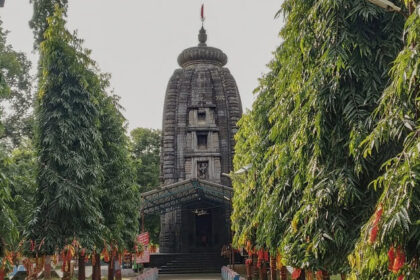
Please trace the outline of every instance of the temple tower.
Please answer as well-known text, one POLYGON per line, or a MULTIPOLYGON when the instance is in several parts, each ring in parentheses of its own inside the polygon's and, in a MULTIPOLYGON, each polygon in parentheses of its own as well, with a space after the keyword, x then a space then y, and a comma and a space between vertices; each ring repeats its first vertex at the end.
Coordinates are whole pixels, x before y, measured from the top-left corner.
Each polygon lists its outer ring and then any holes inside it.
POLYGON ((229 173, 232 169, 232 162, 234 151, 234 135, 236 131, 236 123, 240 119, 242 112, 241 102, 236 83, 233 77, 225 66, 227 62, 227 56, 219 49, 206 46, 207 34, 202 27, 199 34, 199 46, 186 49, 179 55, 178 62, 181 68, 176 70, 169 81, 166 93, 163 115, 162 135, 161 178, 164 185, 191 178, 198 178, 230 186, 229 178, 220 176, 223 173, 229 173))
MULTIPOLYGON (((227 62, 227 56, 219 49, 207 46, 207 35, 205 30, 202 26, 198 36, 199 42, 198 46, 185 49, 178 57, 178 63, 181 68, 175 70, 168 84, 165 98, 163 114, 161 156, 161 181, 164 186, 191 179, 198 179, 230 187, 231 183, 228 177, 221 174, 231 172, 234 152, 234 135, 237 130, 236 124, 240 118, 242 113, 241 101, 236 83, 230 72, 225 66, 227 62)), ((212 246, 215 250, 228 241, 229 223, 229 213, 217 206, 200 201, 196 201, 188 206, 184 205, 180 208, 161 214, 160 250, 166 253, 182 252, 190 250, 197 244, 206 242, 212 246), (210 209, 214 208, 207 218, 205 217, 193 218, 190 209, 210 209), (224 226, 216 225, 221 222, 224 226)))

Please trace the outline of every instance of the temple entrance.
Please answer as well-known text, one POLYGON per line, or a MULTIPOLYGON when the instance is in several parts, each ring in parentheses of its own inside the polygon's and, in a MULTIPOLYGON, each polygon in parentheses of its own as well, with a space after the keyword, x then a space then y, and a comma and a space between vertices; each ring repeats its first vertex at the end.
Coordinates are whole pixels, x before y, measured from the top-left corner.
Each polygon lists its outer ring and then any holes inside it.
POLYGON ((196 234, 196 238, 197 244, 195 245, 199 248, 203 248, 212 246, 212 216, 210 211, 202 210, 202 213, 198 212, 196 215, 195 220, 196 234))
POLYGON ((161 231, 159 239, 160 247, 160 253, 215 253, 220 254, 221 248, 230 243, 230 203, 233 191, 232 188, 199 179, 189 179, 142 194, 142 212, 146 214, 152 213, 161 212, 161 231))

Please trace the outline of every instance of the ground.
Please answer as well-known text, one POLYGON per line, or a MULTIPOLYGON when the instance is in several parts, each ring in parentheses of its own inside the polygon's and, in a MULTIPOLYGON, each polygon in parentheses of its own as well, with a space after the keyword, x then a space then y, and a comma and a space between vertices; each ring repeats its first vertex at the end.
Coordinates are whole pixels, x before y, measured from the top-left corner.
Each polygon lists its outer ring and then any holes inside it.
POLYGON ((171 275, 159 275, 159 280, 182 280, 186 279, 195 280, 193 279, 202 280, 219 280, 221 279, 221 275, 219 274, 191 274, 187 275, 181 274, 173 274, 171 275))

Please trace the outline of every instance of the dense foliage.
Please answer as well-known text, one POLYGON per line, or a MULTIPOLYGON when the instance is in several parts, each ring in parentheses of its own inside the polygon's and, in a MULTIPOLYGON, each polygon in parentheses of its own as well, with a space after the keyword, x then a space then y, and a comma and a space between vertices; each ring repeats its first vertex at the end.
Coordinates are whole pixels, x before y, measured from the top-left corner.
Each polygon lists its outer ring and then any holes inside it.
POLYGON ((362 229, 362 234, 354 252, 349 258, 352 265, 352 279, 392 279, 404 275, 409 279, 420 279, 419 263, 420 251, 420 128, 420 98, 419 94, 420 62, 420 1, 406 1, 407 9, 411 14, 405 24, 404 38, 405 46, 400 52, 392 67, 392 82, 385 90, 375 111, 375 115, 380 119, 370 134, 366 137, 361 146, 365 156, 377 157, 380 152, 380 148, 390 143, 399 143, 396 155, 386 160, 381 168, 385 171, 373 181, 373 185, 381 194, 376 206, 376 211, 362 229), (398 257, 404 259, 398 263, 398 257))
POLYGON ((33 5, 33 14, 32 18, 29 23, 30 26, 33 31, 35 40, 34 43, 34 49, 38 49, 40 44, 44 39, 44 34, 48 26, 47 18, 54 14, 55 5, 57 5, 64 10, 62 10, 65 15, 67 10, 68 4, 68 0, 29 0, 33 5))
POLYGON ((45 33, 45 40, 40 44, 42 78, 40 76, 36 113, 36 146, 39 160, 38 165, 36 201, 36 206, 30 228, 30 237, 39 244, 43 239, 45 251, 51 253, 57 248, 62 248, 76 239, 87 247, 91 247, 100 241, 94 238, 100 236, 103 218, 99 208, 99 187, 103 181, 103 170, 100 164, 99 154, 103 151, 99 126, 100 111, 98 98, 101 91, 101 83, 93 69, 93 63, 88 56, 88 52, 82 49, 80 40, 66 30, 61 10, 57 10, 53 17, 48 18, 48 27, 45 33))
POLYGON ((137 176, 137 182, 141 187, 142 191, 147 191, 152 189, 159 185, 159 173, 160 151, 161 132, 159 130, 143 128, 135 128, 130 133, 132 142, 131 147, 132 154, 135 160, 137 176))
MULTIPOLYGON (((412 161, 401 167, 401 153, 405 154, 404 144, 417 150, 418 103, 418 81, 417 77, 418 53, 414 50, 398 55, 403 46, 402 38, 404 18, 401 14, 388 12, 366 1, 284 1, 282 8, 285 18, 285 25, 280 34, 283 40, 269 65, 271 72, 261 79, 257 98, 251 111, 244 115, 239 125, 234 163, 236 171, 251 163, 251 168, 244 174, 235 174, 232 222, 235 233, 234 242, 238 246, 245 246, 248 240, 258 248, 265 248, 274 254, 279 252, 285 264, 314 271, 325 270, 331 273, 348 273, 351 267, 346 258, 354 249, 359 239, 360 231, 375 211, 380 192, 369 186, 372 181, 382 184, 388 179, 387 190, 391 180, 403 180, 407 187, 399 192, 410 195, 390 196, 411 209, 391 219, 396 212, 389 212, 388 230, 391 237, 387 245, 392 244, 399 227, 395 219, 399 220, 409 241, 419 240, 416 228, 419 193, 412 190, 418 183, 418 151, 406 150, 412 161), (389 88, 405 86, 412 91, 407 95, 411 102, 399 98, 401 93, 391 96, 389 88), (393 166, 410 169, 410 174, 402 172, 399 178, 393 166), (387 160, 385 174, 380 167, 387 160), (391 63, 396 59, 393 69, 390 76, 391 63)), ((411 17, 406 23, 413 31, 404 33, 409 42, 407 48, 416 46, 418 27, 411 17)), ((377 264, 369 264, 373 271, 377 264)), ((390 193, 381 195, 381 200, 390 193)), ((363 279, 371 279, 371 274, 363 279)), ((413 253, 419 248, 414 246, 413 253)))
POLYGON ((100 102, 101 111, 100 124, 100 130, 102 138, 104 153, 101 158, 104 174, 104 181, 101 187, 101 205, 106 231, 104 237, 107 242, 120 249, 133 248, 133 242, 139 227, 139 212, 137 211, 139 203, 139 192, 138 187, 135 183, 135 173, 134 166, 129 151, 129 139, 126 135, 126 131, 124 127, 125 120, 120 111, 117 97, 111 96, 103 96, 100 102))
POLYGON ((34 169, 33 152, 29 140, 23 136, 28 136, 30 115, 29 108, 31 104, 30 91, 30 77, 29 72, 30 64, 23 53, 16 52, 7 42, 7 33, 2 29, 0 20, 0 265, 0 271, 5 264, 6 268, 12 264, 5 257, 6 250, 15 250, 25 228, 26 218, 31 210, 31 197, 34 186, 34 169))
MULTIPOLYGON (((136 128, 131 131, 131 150, 137 177, 137 183, 139 186, 141 193, 149 191, 159 186, 159 174, 160 170, 159 166, 160 162, 160 152, 161 134, 160 130, 141 128, 136 128)), ((145 231, 149 232, 151 241, 155 244, 159 242, 160 224, 160 214, 151 214, 144 217, 144 227, 145 231)))
POLYGON ((24 54, 13 50, 12 46, 7 43, 7 32, 3 30, 1 26, 2 22, 0 20, 0 68, 2 71, 1 84, 1 90, 0 105, 3 109, 8 108, 0 114, 2 124, 0 130, 0 141, 10 147, 18 146, 23 138, 31 135, 32 131, 32 115, 30 109, 32 105, 31 86, 32 79, 29 72, 31 64, 24 54))

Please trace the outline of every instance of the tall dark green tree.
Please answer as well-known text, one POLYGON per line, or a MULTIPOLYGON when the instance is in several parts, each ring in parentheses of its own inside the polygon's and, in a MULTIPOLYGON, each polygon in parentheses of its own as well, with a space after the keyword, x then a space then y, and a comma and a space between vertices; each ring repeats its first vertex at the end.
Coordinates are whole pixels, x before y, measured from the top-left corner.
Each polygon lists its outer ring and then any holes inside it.
MULTIPOLYGON (((325 270, 331 273, 346 273, 350 269, 346 259, 348 254, 352 251, 362 225, 367 219, 376 198, 375 192, 367 187, 371 180, 377 175, 380 161, 376 159, 363 161, 350 155, 351 145, 360 143, 361 138, 375 121, 371 116, 383 89, 389 81, 389 66, 400 49, 403 20, 401 15, 387 13, 364 0, 359 1, 321 1, 313 4, 308 14, 316 28, 308 35, 310 44, 303 43, 302 49, 312 54, 313 68, 308 70, 309 78, 305 85, 305 93, 310 103, 306 121, 300 123, 298 133, 310 140, 307 152, 304 156, 308 164, 305 176, 306 185, 302 199, 300 208, 296 213, 283 241, 284 255, 291 256, 290 261, 294 266, 316 270, 325 270)), ((299 108, 301 104, 294 104, 299 108)))
POLYGON ((96 74, 94 63, 89 57, 89 51, 84 50, 81 45, 82 41, 66 30, 62 10, 57 7, 53 16, 48 19, 48 27, 45 32, 45 39, 40 46, 40 68, 42 72, 39 83, 39 90, 37 96, 36 121, 36 146, 38 157, 37 188, 36 193, 35 211, 29 229, 29 237, 39 243, 44 239, 43 253, 52 253, 55 249, 59 249, 76 239, 86 248, 90 248, 102 241, 98 240, 103 230, 102 224, 103 220, 99 204, 99 187, 103 182, 103 172, 100 160, 100 154, 103 150, 100 129, 100 111, 98 98, 102 90, 101 80, 96 74))
MULTIPOLYGON (((259 167, 250 169, 245 185, 240 183, 240 177, 234 179, 235 189, 234 204, 249 195, 250 188, 255 188, 253 196, 248 199, 254 204, 239 203, 238 207, 249 207, 253 213, 249 218, 238 214, 238 220, 233 220, 234 229, 241 234, 241 228, 254 227, 256 247, 265 247, 276 253, 278 248, 286 265, 312 270, 326 270, 330 272, 347 272, 349 268, 346 258, 353 248, 362 225, 369 217, 377 197, 373 190, 367 188, 370 181, 377 176, 381 158, 361 158, 351 147, 357 147, 376 120, 371 114, 375 108, 382 91, 389 81, 388 71, 400 48, 403 20, 401 15, 388 13, 365 1, 326 1, 284 1, 282 8, 286 23, 281 32, 283 42, 276 52, 271 67, 273 73, 262 79, 256 104, 272 104, 267 109, 253 111, 242 120, 235 160, 243 156, 242 151, 248 154, 249 163, 259 167), (242 185, 250 186, 241 189, 242 185)), ((389 153, 395 152, 394 145, 382 148, 389 153)), ((240 240, 244 241, 250 236, 242 236, 240 240)), ((247 163, 240 159, 240 164, 247 163)), ((235 163, 236 169, 241 167, 235 163)))
MULTIPOLYGON (((135 170, 129 150, 129 139, 126 134, 125 126, 125 119, 119 110, 118 98, 114 96, 103 96, 100 102, 101 109, 100 126, 104 152, 101 158, 104 174, 104 181, 101 187, 101 204, 106 230, 104 238, 112 251, 117 250, 120 254, 125 249, 131 250, 134 246, 135 237, 139 229, 139 190, 138 186, 135 182, 135 170)), ((109 266, 110 270, 108 275, 108 279, 113 279, 113 266, 109 266)), ((111 262, 113 261, 111 253, 111 262)))
POLYGON ((419 259, 420 255, 420 90, 420 1, 409 0, 404 3, 403 12, 409 15, 405 23, 404 40, 405 44, 395 61, 391 70, 392 81, 382 94, 379 104, 374 113, 379 119, 371 133, 365 138, 360 147, 365 157, 380 157, 382 149, 392 144, 398 147, 396 154, 384 161, 382 168, 384 172, 373 181, 372 186, 379 191, 381 195, 370 218, 363 227, 360 239, 353 253, 349 258, 352 268, 351 279, 420 279, 419 259))

